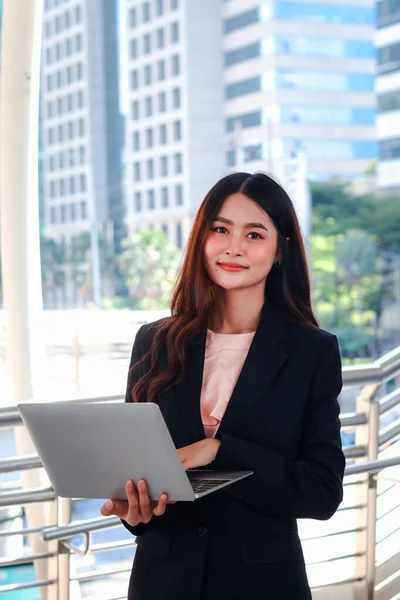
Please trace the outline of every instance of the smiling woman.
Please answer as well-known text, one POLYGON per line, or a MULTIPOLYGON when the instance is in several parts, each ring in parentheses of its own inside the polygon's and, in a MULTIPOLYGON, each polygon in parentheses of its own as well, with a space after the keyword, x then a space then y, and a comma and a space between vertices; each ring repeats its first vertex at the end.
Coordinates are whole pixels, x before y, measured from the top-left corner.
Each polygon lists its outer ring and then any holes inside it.
POLYGON ((341 446, 338 395, 341 389, 341 363, 336 337, 319 329, 311 307, 309 278, 303 242, 292 201, 276 181, 264 174, 234 173, 220 180, 209 192, 198 210, 171 303, 171 317, 141 327, 134 342, 126 393, 126 402, 156 402, 160 407, 184 469, 244 470, 254 472, 251 476, 192 503, 179 502, 169 505, 166 492, 156 503, 150 501, 145 481, 127 482, 127 501, 103 506, 102 515, 117 514, 130 532, 137 537, 138 544, 127 598, 134 600, 237 600, 245 598, 268 598, 272 600, 311 600, 300 541, 297 532, 296 518, 329 519, 342 501, 344 458, 341 446))

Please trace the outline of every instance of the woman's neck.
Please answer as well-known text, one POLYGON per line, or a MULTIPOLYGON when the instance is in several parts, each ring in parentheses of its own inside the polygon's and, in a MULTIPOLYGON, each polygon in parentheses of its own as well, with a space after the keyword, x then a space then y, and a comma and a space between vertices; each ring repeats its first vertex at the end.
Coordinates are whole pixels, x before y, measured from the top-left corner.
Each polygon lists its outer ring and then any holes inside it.
POLYGON ((253 332, 256 330, 259 322, 262 308, 264 304, 264 296, 258 298, 255 293, 252 298, 241 290, 229 291, 224 290, 224 294, 219 298, 208 324, 209 329, 217 333, 234 334, 253 332))

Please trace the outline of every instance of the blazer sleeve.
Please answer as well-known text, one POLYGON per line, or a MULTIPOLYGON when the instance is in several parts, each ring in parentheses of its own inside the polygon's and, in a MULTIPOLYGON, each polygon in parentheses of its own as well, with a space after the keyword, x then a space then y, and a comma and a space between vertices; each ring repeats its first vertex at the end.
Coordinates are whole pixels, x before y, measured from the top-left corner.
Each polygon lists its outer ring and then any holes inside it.
MULTIPOLYGON (((134 369, 133 366, 144 356, 145 352, 143 345, 143 333, 144 325, 138 331, 135 338, 132 350, 128 374, 126 391, 125 396, 125 402, 132 402, 132 389, 144 374, 145 370, 142 364, 134 369)), ((151 522, 147 524, 141 523, 136 526, 129 525, 125 520, 121 519, 121 521, 127 530, 135 536, 140 535, 150 526, 151 522)))
POLYGON ((220 447, 214 465, 218 469, 234 469, 251 470, 255 473, 249 477, 230 486, 226 492, 254 508, 273 516, 299 518, 329 519, 336 511, 343 498, 343 490, 342 483, 344 474, 345 460, 341 444, 339 415, 340 409, 337 399, 342 387, 341 360, 336 336, 332 336, 322 352, 314 374, 304 414, 300 447, 296 460, 291 460, 268 448, 230 435, 222 434, 220 447))

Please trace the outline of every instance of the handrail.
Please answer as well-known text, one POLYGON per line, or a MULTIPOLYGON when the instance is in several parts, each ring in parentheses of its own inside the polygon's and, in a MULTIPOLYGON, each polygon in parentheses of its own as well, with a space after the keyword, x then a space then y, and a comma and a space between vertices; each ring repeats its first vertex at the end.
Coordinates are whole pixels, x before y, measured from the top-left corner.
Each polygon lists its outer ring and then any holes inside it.
POLYGON ((363 365, 343 366, 343 380, 344 386, 364 385, 370 383, 383 383, 400 373, 400 347, 398 347, 393 350, 374 362, 363 365))
MULTIPOLYGON (((118 526, 122 523, 118 517, 102 517, 100 518, 90 519, 76 523, 72 523, 61 527, 54 526, 43 529, 41 534, 44 541, 63 540, 68 539, 76 535, 88 533, 92 531, 118 526)), ((386 459, 380 459, 346 466, 345 471, 345 476, 363 473, 377 473, 388 467, 400 465, 400 456, 386 459)))

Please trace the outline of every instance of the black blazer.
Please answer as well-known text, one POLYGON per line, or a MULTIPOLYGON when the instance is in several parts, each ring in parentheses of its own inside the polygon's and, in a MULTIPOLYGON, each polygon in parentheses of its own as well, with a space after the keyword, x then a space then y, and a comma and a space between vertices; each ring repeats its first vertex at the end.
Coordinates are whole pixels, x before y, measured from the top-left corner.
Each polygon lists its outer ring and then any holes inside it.
MULTIPOLYGON (((342 484, 345 462, 341 446, 338 396, 342 388, 341 361, 336 337, 320 329, 283 321, 278 315, 264 308, 249 352, 216 436, 221 442, 216 459, 208 468, 253 470, 254 475, 199 500, 168 505, 165 514, 137 527, 124 524, 137 538, 138 545, 131 578, 129 597, 138 600, 200 600, 257 598, 303 600, 311 598, 305 573, 303 555, 297 532, 296 518, 330 519, 342 500, 342 484)), ((156 398, 177 449, 205 438, 200 415, 200 396, 205 352, 206 330, 188 346, 188 376, 182 384, 156 398)), ((131 366, 150 349, 156 324, 143 325, 137 334, 132 352, 131 366)), ((125 400, 130 402, 133 385, 150 366, 146 360, 141 369, 130 370, 125 400)))

